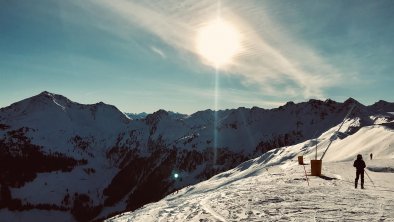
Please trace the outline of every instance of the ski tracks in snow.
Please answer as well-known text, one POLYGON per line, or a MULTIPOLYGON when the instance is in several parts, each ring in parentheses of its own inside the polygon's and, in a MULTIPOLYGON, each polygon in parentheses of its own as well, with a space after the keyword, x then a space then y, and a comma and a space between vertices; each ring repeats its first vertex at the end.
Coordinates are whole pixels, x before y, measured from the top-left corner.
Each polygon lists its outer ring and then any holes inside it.
MULTIPOLYGON (((177 194, 171 195, 159 202, 146 205, 141 211, 138 210, 132 214, 134 221, 158 221, 162 222, 177 221, 209 222, 264 221, 394 221, 394 192, 375 190, 370 184, 366 184, 366 190, 354 189, 354 184, 350 182, 354 173, 352 168, 347 167, 348 163, 331 164, 330 168, 323 166, 323 171, 328 176, 318 177, 309 177, 310 186, 306 184, 304 169, 296 165, 285 168, 271 168, 266 172, 253 176, 247 176, 238 180, 217 179, 213 181, 206 181, 202 185, 182 190, 177 194), (146 220, 141 214, 150 215, 151 220, 146 220), (332 173, 341 173, 336 176, 332 173)), ((379 182, 377 173, 374 178, 379 182)))
POLYGON ((387 198, 371 190, 356 190, 347 182, 340 179, 341 175, 335 175, 332 177, 309 177, 312 186, 308 187, 302 172, 301 168, 293 167, 287 171, 291 171, 285 176, 277 170, 269 170, 265 176, 261 176, 247 178, 242 181, 236 181, 220 188, 215 192, 208 194, 201 198, 194 198, 195 211, 186 218, 189 221, 342 221, 375 220, 386 221, 394 221, 393 208, 394 202, 387 200, 387 198))
POLYGON ((388 200, 381 203, 381 215, 379 219, 379 221, 394 221, 394 198, 390 201, 388 200))

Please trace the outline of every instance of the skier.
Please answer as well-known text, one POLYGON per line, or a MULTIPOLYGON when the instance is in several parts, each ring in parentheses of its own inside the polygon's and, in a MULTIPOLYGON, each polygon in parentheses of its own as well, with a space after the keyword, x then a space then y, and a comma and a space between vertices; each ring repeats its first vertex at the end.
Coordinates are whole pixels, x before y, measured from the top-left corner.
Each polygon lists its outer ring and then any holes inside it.
POLYGON ((353 166, 356 167, 356 175, 355 184, 355 188, 357 188, 358 180, 361 174, 361 189, 364 189, 364 168, 366 167, 365 163, 362 158, 362 155, 358 153, 357 158, 354 162, 353 166))
POLYGON ((370 157, 371 161, 373 158, 373 154, 371 152, 370 157))

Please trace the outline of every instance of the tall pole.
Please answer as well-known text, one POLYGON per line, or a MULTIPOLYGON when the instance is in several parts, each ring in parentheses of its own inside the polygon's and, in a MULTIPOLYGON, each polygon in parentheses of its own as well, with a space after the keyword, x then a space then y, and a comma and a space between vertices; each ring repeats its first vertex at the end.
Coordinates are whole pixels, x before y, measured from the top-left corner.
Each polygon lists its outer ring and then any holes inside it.
MULTIPOLYGON (((349 116, 356 104, 353 104, 353 105, 345 117, 337 131, 332 135, 336 135, 339 131, 343 125, 347 117, 349 116)), ((327 147, 322 156, 320 159, 321 160, 322 160, 326 153, 333 141, 333 139, 332 141, 330 136, 330 142, 327 147)))
POLYGON ((315 140, 315 160, 317 160, 317 137, 315 140))

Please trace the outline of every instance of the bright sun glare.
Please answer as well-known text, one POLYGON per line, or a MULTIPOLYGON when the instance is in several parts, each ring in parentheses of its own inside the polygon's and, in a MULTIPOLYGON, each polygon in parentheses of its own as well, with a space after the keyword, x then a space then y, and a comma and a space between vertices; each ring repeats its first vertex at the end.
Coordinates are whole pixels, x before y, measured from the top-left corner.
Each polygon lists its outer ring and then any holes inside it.
POLYGON ((240 35, 238 31, 231 24, 226 22, 221 19, 216 19, 200 29, 197 36, 197 44, 196 42, 198 52, 201 56, 213 65, 219 67, 229 63, 234 56, 236 55, 240 48, 240 35))

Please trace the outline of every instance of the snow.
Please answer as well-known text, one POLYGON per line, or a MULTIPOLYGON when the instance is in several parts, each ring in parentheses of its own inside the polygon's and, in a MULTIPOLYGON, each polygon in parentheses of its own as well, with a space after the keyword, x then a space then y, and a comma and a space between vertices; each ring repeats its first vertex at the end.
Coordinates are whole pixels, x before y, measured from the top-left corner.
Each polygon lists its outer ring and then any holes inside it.
POLYGON ((379 160, 374 159, 376 160, 371 160, 368 166, 367 165, 367 169, 374 172, 389 173, 394 173, 394 159, 390 159, 386 160, 378 159, 379 160))
MULTIPOLYGON (((361 154, 365 157, 369 156, 370 153, 373 153, 374 157, 378 159, 385 159, 394 158, 394 140, 393 142, 394 135, 394 131, 388 129, 384 127, 375 125, 376 126, 369 126, 361 128, 356 134, 347 136, 347 137, 341 140, 337 139, 329 149, 323 160, 330 161, 341 161, 350 160, 354 158, 357 154, 361 154)), ((332 131, 328 131, 328 132, 322 135, 318 140, 324 140, 319 143, 318 147, 326 148, 329 141, 329 136, 332 131)), ((306 158, 314 159, 314 149, 306 153, 306 158)), ((323 149, 317 152, 319 157, 320 157, 323 149)))
POLYGON ((44 203, 61 203, 64 197, 67 193, 72 196, 74 193, 87 194, 91 194, 89 196, 93 202, 94 205, 98 205, 103 201, 102 190, 110 183, 113 176, 118 170, 113 168, 106 169, 102 167, 97 167, 95 173, 91 174, 87 174, 83 169, 88 168, 85 166, 80 166, 75 168, 70 172, 64 172, 60 171, 47 173, 38 173, 37 178, 33 181, 26 183, 26 185, 20 188, 11 188, 13 198, 17 198, 29 203, 35 204, 44 203))
MULTIPOLYGON (((376 125, 361 128, 358 132, 343 139, 335 139, 323 160, 322 177, 311 177, 309 164, 303 166, 297 164, 297 156, 304 155, 305 162, 310 159, 314 159, 315 147, 313 141, 309 141, 289 147, 272 150, 255 159, 246 162, 233 169, 215 176, 208 180, 195 185, 184 188, 178 192, 169 195, 160 201, 146 205, 138 210, 121 214, 107 220, 112 222, 139 221, 279 221, 394 221, 394 173, 389 169, 394 169, 394 131, 385 127, 376 125), (367 167, 365 178, 365 190, 354 189, 355 170, 352 165, 357 153, 363 154, 367 167), (305 177, 304 166, 308 176, 308 184, 305 177), (374 159, 370 160, 369 155, 372 151, 374 159)), ((318 144, 318 158, 323 153, 332 134, 339 126, 335 126, 331 130, 317 138, 318 144)), ((348 120, 347 125, 352 125, 348 120)))
MULTIPOLYGON (((82 156, 68 149, 73 146, 70 143, 70 138, 78 135, 83 139, 91 140, 92 143, 90 147, 94 147, 93 155, 102 152, 107 147, 108 143, 113 144, 116 137, 131 121, 125 114, 119 111, 116 107, 102 103, 103 102, 89 105, 85 105, 73 102, 63 96, 47 92, 42 93, 13 104, 0 110, 0 119, 3 118, 5 124, 10 125, 14 130, 26 126, 32 129, 27 134, 34 144, 41 145, 47 151, 64 153, 67 149, 68 155, 77 158, 82 156)), ((89 158, 85 152, 85 159, 89 158)))

